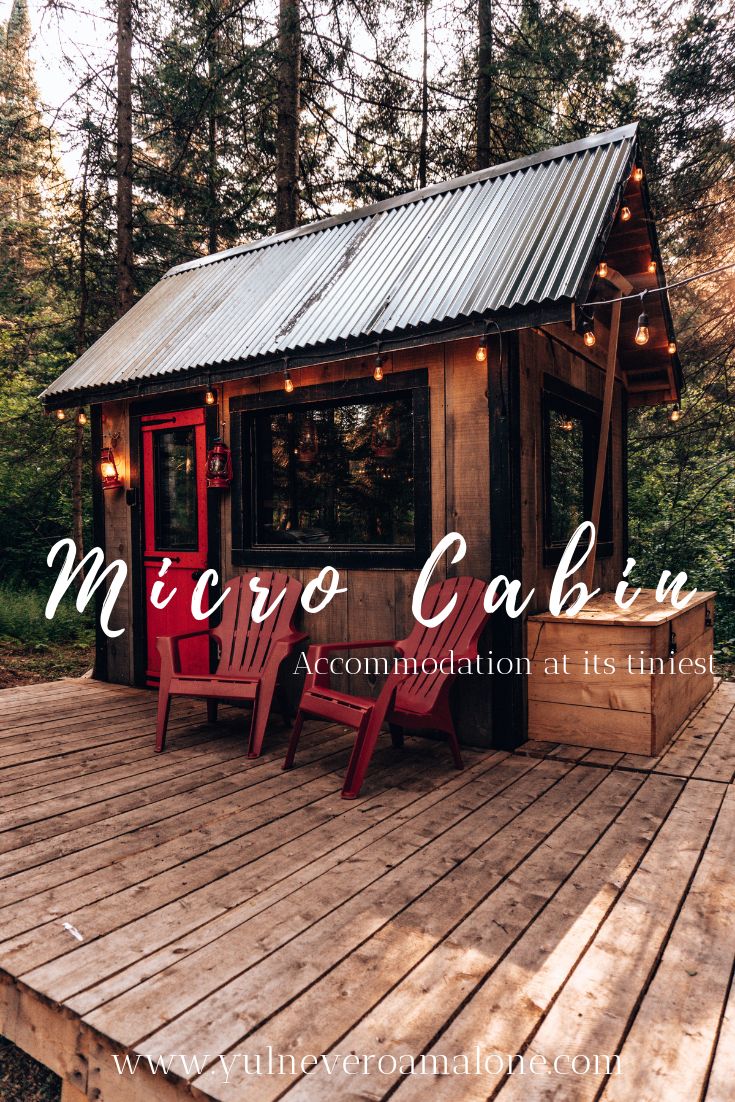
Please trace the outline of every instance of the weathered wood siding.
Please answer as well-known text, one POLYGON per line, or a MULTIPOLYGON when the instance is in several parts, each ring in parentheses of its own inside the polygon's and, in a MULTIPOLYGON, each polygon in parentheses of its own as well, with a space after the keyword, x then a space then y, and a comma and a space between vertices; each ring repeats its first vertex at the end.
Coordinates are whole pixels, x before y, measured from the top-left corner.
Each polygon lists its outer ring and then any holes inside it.
MULTIPOLYGON (((131 510, 126 504, 124 491, 120 489, 103 493, 106 563, 120 558, 128 564, 128 576, 110 617, 111 629, 125 628, 124 634, 106 640, 107 660, 107 679, 112 682, 130 684, 134 681, 132 627, 133 616, 132 581, 132 547, 131 510)), ((106 444, 115 438, 114 449, 116 466, 125 486, 131 485, 131 468, 128 402, 120 401, 103 405, 102 422, 103 439, 106 444)), ((94 476, 100 477, 97 469, 94 476)))

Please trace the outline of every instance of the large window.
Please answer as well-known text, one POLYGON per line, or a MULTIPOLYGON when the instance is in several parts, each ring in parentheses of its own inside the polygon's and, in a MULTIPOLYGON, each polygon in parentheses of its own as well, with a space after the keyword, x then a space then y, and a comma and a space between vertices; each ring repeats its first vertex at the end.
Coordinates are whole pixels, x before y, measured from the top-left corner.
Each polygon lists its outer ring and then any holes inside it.
MULTIPOLYGON (((591 517, 600 427, 601 406, 593 397, 546 377, 542 400, 544 460, 543 480, 544 484, 544 557, 547 562, 557 562, 569 539, 580 524, 591 517)), ((609 445, 598 535, 598 555, 610 554, 612 550, 612 478, 611 447, 609 445)))
POLYGON ((235 461, 241 473, 233 500, 237 523, 233 527, 244 561, 322 563, 361 560, 370 565, 410 565, 423 561, 428 553, 428 431, 426 386, 401 387, 402 376, 395 376, 387 386, 366 380, 339 387, 302 388, 286 401, 283 395, 270 396, 240 414, 235 461))

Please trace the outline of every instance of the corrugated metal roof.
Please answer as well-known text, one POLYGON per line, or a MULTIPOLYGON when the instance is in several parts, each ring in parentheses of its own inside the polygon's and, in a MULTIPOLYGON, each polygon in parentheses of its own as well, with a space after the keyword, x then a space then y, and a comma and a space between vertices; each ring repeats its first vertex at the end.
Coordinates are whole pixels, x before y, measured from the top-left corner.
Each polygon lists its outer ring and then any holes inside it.
POLYGON ((178 373, 198 374, 230 364, 268 368, 279 357, 387 338, 392 334, 420 332, 423 328, 573 299, 579 294, 628 173, 634 153, 636 126, 632 125, 287 232, 174 268, 43 393, 46 401, 110 387, 117 391, 146 381, 149 385, 178 373))

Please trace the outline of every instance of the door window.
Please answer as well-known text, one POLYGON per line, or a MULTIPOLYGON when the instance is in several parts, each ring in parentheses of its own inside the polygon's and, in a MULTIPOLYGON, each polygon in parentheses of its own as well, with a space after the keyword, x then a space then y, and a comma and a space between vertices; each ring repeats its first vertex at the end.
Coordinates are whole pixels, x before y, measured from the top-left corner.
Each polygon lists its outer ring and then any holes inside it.
POLYGON ((154 432, 153 439, 155 545, 158 550, 196 550, 198 543, 197 480, 195 426, 187 426, 154 432))

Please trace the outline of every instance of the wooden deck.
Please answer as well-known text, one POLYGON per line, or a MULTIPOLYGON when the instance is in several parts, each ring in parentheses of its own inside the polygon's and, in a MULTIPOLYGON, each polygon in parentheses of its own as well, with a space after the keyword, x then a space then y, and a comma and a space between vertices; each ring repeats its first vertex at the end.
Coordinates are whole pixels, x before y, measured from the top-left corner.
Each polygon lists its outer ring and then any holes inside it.
POLYGON ((310 725, 297 770, 279 771, 286 735, 276 721, 259 761, 244 758, 243 714, 229 709, 217 729, 202 723, 203 704, 176 704, 165 756, 152 755, 155 697, 146 691, 69 680, 0 693, 0 1031, 63 1077, 65 1102, 177 1102, 192 1097, 230 1101, 397 1100, 608 1102, 730 1102, 735 1088, 735 879, 735 684, 720 684, 667 751, 654 760, 529 744, 518 754, 470 752, 464 773, 452 771, 446 747, 411 739, 402 753, 386 744, 379 750, 359 801, 340 801, 339 788, 350 739, 341 728, 310 725), (139 1064, 135 1074, 118 1074, 114 1058, 132 1052, 175 1058, 168 1077, 139 1064), (524 1055, 512 1074, 499 1073, 497 1056, 524 1055), (319 1063, 304 1075, 289 1062, 314 1055, 319 1063), (415 1075, 401 1074, 409 1055, 415 1057, 415 1075))

